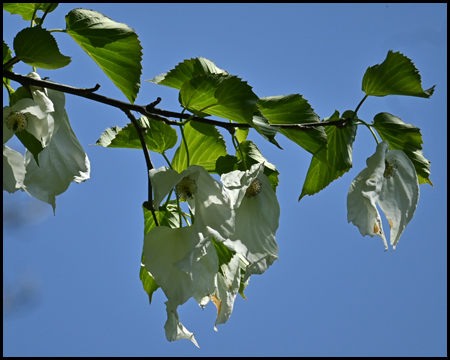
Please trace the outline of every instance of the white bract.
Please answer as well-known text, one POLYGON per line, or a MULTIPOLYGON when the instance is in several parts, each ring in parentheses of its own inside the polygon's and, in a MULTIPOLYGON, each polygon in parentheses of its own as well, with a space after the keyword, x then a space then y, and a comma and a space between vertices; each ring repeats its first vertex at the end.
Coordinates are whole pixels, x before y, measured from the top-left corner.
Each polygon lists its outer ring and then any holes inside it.
POLYGON ((205 168, 195 165, 191 165, 187 169, 180 173, 165 167, 157 169, 150 170, 149 175, 153 185, 154 199, 153 201, 154 207, 157 210, 162 201, 174 187, 179 192, 178 196, 182 199, 188 202, 190 210, 195 216, 195 226, 198 231, 202 233, 205 237, 209 235, 214 237, 218 241, 224 242, 234 232, 234 222, 233 213, 227 199, 222 192, 222 185, 209 174, 205 168))
POLYGON ((26 188, 24 182, 26 171, 24 164, 24 160, 23 156, 19 153, 15 151, 4 145, 3 146, 3 189, 10 193, 15 193, 19 188, 26 192, 26 188))
POLYGON ((417 174, 413 164, 406 154, 400 150, 388 150, 388 142, 383 142, 377 145, 376 153, 367 159, 367 168, 360 172, 351 184, 347 199, 348 221, 357 226, 363 236, 368 235, 372 237, 377 235, 382 238, 386 251, 388 247, 379 213, 376 207, 377 203, 387 217, 391 229, 390 242, 394 250, 406 226, 414 216, 419 197, 419 186, 417 174))
MULTIPOLYGON (((30 86, 31 94, 34 99, 24 98, 16 102, 12 107, 6 106, 3 109, 3 144, 10 139, 16 132, 25 130, 34 136, 41 142, 42 147, 48 146, 54 133, 57 129, 55 127, 55 107, 62 104, 53 103, 48 96, 46 89, 30 86)), ((38 73, 31 72, 26 76, 40 80, 38 73)), ((64 108, 64 102, 61 107, 64 108)), ((60 102, 58 98, 56 101, 60 102)))
POLYGON ((276 195, 267 176, 263 174, 264 163, 253 164, 250 170, 244 172, 238 170, 222 175, 221 180, 224 185, 224 191, 229 199, 235 212, 235 231, 224 244, 229 248, 244 256, 250 263, 245 272, 244 281, 252 274, 262 274, 278 257, 279 248, 275 240, 275 234, 279 225, 280 209, 276 195))

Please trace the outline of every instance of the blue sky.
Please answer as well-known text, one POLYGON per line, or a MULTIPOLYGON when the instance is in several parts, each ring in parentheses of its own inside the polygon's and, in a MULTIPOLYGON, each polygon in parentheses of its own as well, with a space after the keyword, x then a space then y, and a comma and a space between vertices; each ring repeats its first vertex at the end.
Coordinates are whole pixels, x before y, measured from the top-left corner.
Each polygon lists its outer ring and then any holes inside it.
MULTIPOLYGON (((435 94, 429 99, 400 96, 370 97, 357 114, 369 123, 377 113, 386 111, 422 129, 424 156, 432 162, 431 177, 434 187, 422 184, 417 212, 402 236, 396 250, 385 252, 380 238, 362 237, 356 227, 347 223, 346 198, 351 181, 365 166, 365 159, 374 153, 376 143, 369 131, 360 127, 354 146, 352 169, 319 194, 297 201, 312 156, 280 135, 276 137, 284 150, 280 150, 253 132, 249 135, 269 161, 281 172, 277 194, 281 209, 280 227, 277 233, 279 259, 263 276, 253 276, 246 291, 247 300, 238 297, 230 320, 213 331, 216 309, 211 303, 203 311, 192 299, 178 309, 183 324, 194 333, 201 349, 186 340, 168 343, 163 328, 166 318, 164 292, 157 290, 150 307, 138 276, 143 239, 143 218, 141 206, 146 197, 147 185, 145 162, 141 151, 91 146, 109 126, 124 126, 128 121, 119 110, 67 94, 66 109, 75 132, 91 161, 91 179, 81 184, 73 184, 56 201, 56 217, 50 206, 24 194, 4 194, 3 269, 4 295, 12 296, 12 306, 3 316, 3 356, 432 356, 447 356, 447 6, 443 4, 193 4, 62 4, 45 19, 47 29, 65 28, 64 16, 75 7, 92 9, 135 28, 144 48, 142 81, 168 71, 185 59, 201 56, 248 82, 259 97, 298 93, 304 96, 321 118, 332 116, 334 111, 354 110, 362 98, 361 83, 366 68, 382 62, 389 50, 399 51, 411 58, 421 73, 424 90, 436 84, 435 94)), ((126 98, 67 34, 55 33, 62 53, 73 58, 70 66, 59 70, 39 72, 53 81, 77 87, 91 87, 100 82, 99 94, 122 100, 126 98)), ((161 109, 179 111, 177 91, 143 81, 136 104, 146 104, 162 96, 161 109)), ((18 16, 4 12, 3 38, 12 48, 13 36, 27 24, 18 16)), ((159 154, 151 154, 156 168, 166 164, 159 154)), ((19 64, 13 70, 25 75, 31 68, 19 64)), ((10 147, 21 150, 17 142, 11 142, 10 147)), ((229 147, 231 138, 224 135, 229 147)))

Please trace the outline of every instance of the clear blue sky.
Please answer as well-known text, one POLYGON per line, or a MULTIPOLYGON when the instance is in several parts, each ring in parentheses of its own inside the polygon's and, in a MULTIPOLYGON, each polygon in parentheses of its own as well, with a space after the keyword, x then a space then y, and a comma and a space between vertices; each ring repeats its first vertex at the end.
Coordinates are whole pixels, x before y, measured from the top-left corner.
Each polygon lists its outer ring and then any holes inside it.
MULTIPOLYGON (((435 94, 429 99, 395 96, 367 99, 357 115, 370 123, 376 114, 385 110, 422 129, 425 157, 432 161, 431 177, 434 187, 422 184, 418 208, 394 252, 385 252, 380 238, 362 237, 356 227, 347 223, 346 198, 351 180, 365 167, 365 159, 373 154, 376 145, 369 131, 360 127, 354 147, 353 169, 317 195, 297 201, 312 156, 280 135, 276 137, 284 150, 280 150, 254 133, 250 137, 281 173, 277 194, 282 211, 278 233, 279 259, 263 276, 253 276, 246 291, 247 301, 238 296, 230 321, 213 331, 216 309, 211 303, 203 311, 192 299, 178 309, 183 324, 194 333, 201 349, 186 340, 168 343, 163 328, 166 318, 163 291, 155 292, 151 307, 138 277, 143 238, 143 218, 141 206, 146 197, 147 181, 143 153, 137 150, 107 149, 93 145, 107 126, 124 126, 128 121, 119 110, 68 94, 66 108, 73 128, 91 161, 91 179, 81 184, 73 184, 56 201, 56 217, 50 206, 24 194, 4 194, 4 222, 3 263, 4 296, 13 294, 13 307, 3 317, 3 356, 320 356, 447 356, 447 6, 443 4, 230 4, 162 4, 61 4, 44 22, 48 29, 65 28, 64 16, 75 6, 96 10, 135 29, 144 48, 142 81, 168 71, 185 59, 202 56, 247 81, 259 97, 298 93, 305 97, 322 119, 337 111, 354 110, 362 98, 361 81, 367 67, 383 62, 389 50, 400 51, 413 60, 420 72, 425 90, 436 84, 435 94)), ((124 96, 68 35, 56 33, 62 54, 73 57, 71 65, 60 70, 39 72, 54 81, 77 87, 91 87, 100 82, 99 94, 125 100, 124 96)), ((176 90, 143 81, 136 103, 146 104, 162 96, 161 109, 180 111, 176 90)), ((13 36, 26 24, 20 17, 3 12, 3 38, 12 48, 13 36)), ((165 165, 161 155, 151 155, 156 168, 165 165)), ((25 75, 31 69, 21 64, 14 70, 25 75)), ((19 151, 17 143, 7 144, 19 151)))

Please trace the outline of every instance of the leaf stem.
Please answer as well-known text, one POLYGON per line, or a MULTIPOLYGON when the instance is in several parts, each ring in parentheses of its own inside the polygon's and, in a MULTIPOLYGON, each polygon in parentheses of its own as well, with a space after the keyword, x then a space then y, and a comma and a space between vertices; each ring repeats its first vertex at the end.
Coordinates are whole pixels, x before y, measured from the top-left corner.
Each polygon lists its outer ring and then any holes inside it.
POLYGON ((240 154, 244 165, 244 167, 246 171, 248 170, 244 155, 242 149, 240 145, 240 143, 237 138, 235 134, 232 134, 232 141, 234 146, 236 150, 236 153, 238 150, 240 154))
POLYGON ((364 97, 358 105, 354 112, 354 116, 352 117, 355 117, 359 109, 363 103, 367 98, 370 95, 365 95, 364 97))
MULTIPOLYGON (((364 121, 360 119, 358 119, 361 123, 368 127, 374 137, 374 138, 378 145, 379 144, 379 140, 378 140, 376 135, 374 131, 370 125, 364 121)), ((352 119, 353 120, 362 104, 367 99, 369 95, 366 94, 359 104, 358 105, 353 114, 352 119)))
POLYGON ((165 154, 165 152, 163 152, 161 153, 164 158, 166 161, 170 169, 173 169, 171 164, 169 160, 165 154))

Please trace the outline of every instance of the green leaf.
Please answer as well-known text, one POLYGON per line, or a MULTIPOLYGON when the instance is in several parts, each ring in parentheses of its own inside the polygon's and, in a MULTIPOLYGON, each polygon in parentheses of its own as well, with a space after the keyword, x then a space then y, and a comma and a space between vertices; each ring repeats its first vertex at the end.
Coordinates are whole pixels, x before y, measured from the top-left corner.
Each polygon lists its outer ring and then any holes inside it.
MULTIPOLYGON (((149 297, 149 302, 151 305, 152 296, 155 291, 159 288, 154 279, 142 264, 146 263, 145 262, 144 254, 142 251, 141 260, 140 272, 139 276, 145 290, 149 297)), ((166 208, 159 208, 163 211, 155 211, 156 217, 160 226, 167 226, 173 228, 179 226, 178 218, 179 217, 175 216, 173 207, 169 206, 166 208)), ((156 226, 151 211, 143 207, 144 215, 144 236, 151 230, 156 226)))
POLYGON ((258 97, 253 93, 252 89, 248 84, 237 77, 233 76, 216 74, 217 75, 199 75, 184 83, 180 91, 180 99, 182 106, 193 112, 201 110, 205 113, 241 123, 247 123, 255 127, 257 127, 252 120, 254 111, 258 97))
MULTIPOLYGON (((258 102, 259 111, 269 120, 270 124, 301 124, 319 122, 319 116, 313 110, 307 101, 299 94, 260 98, 258 102)), ((326 149, 327 141, 325 130, 320 127, 306 131, 291 129, 285 129, 279 128, 279 132, 292 141, 296 143, 322 161, 327 163, 326 149)))
POLYGON ((71 62, 70 57, 65 56, 60 53, 55 38, 47 31, 38 26, 30 28, 25 28, 18 33, 14 39, 13 47, 17 58, 31 66, 44 69, 57 69, 66 66, 71 62))
POLYGON ((242 151, 244 157, 243 159, 239 150, 236 151, 236 157, 241 160, 238 166, 238 170, 245 171, 253 165, 257 163, 264 163, 264 174, 268 177, 274 191, 275 191, 279 181, 278 178, 279 173, 274 165, 267 161, 267 159, 263 157, 260 151, 254 143, 248 139, 240 144, 240 148, 242 151))
POLYGON ((31 94, 25 87, 21 86, 15 91, 11 93, 10 102, 10 106, 12 106, 20 100, 24 98, 28 98, 33 99, 32 95, 31 94))
MULTIPOLYGON (((216 128, 212 125, 191 121, 184 126, 184 134, 189 151, 190 165, 200 165, 210 172, 214 172, 216 167, 216 162, 219 157, 227 154, 225 143, 222 136, 216 128)), ((172 160, 172 168, 179 173, 187 168, 187 161, 185 145, 181 143, 176 152, 172 160)))
POLYGON ((31 20, 35 11, 40 10, 44 12, 50 7, 48 13, 52 12, 58 5, 58 3, 3 3, 3 10, 10 12, 12 14, 17 14, 21 15, 24 20, 27 21, 31 20))
POLYGON ((217 241, 213 238, 211 238, 212 242, 214 246, 218 257, 219 263, 219 271, 223 276, 223 273, 221 267, 224 264, 228 264, 235 253, 234 251, 230 250, 222 243, 218 241, 217 241))
POLYGON ((430 174, 430 162, 423 155, 421 146, 423 143, 420 129, 410 124, 406 124, 399 118, 388 113, 383 112, 376 115, 372 126, 376 129, 382 139, 389 143, 389 149, 394 150, 403 150, 413 163, 417 173, 420 185, 427 183, 434 186, 429 178, 430 174))
MULTIPOLYGON (((147 129, 144 133, 144 138, 148 148, 151 151, 162 153, 176 145, 177 139, 176 130, 163 122, 141 116, 142 117, 138 120, 142 127, 147 129)), ((131 122, 125 128, 113 127, 106 130, 97 141, 95 145, 101 145, 105 147, 116 148, 123 148, 142 149, 142 147, 137 130, 131 122)))
POLYGON ((253 115, 253 123, 257 125, 255 128, 265 139, 274 144, 279 148, 282 149, 282 148, 275 139, 275 135, 279 132, 277 127, 270 126, 270 123, 268 119, 262 114, 260 110, 256 110, 253 115))
POLYGON ((149 81, 159 85, 163 85, 177 89, 181 89, 184 83, 189 80, 198 75, 218 74, 225 75, 229 75, 229 73, 219 68, 211 61, 202 57, 185 60, 167 73, 156 76, 153 80, 144 80, 149 81))
MULTIPOLYGON (((12 59, 11 53, 12 55, 12 53, 5 41, 3 39, 3 64, 4 64, 11 59, 12 59)), ((11 70, 11 68, 7 68, 9 69, 4 69, 7 70, 11 70)))
POLYGON ((362 85, 362 90, 368 95, 381 97, 388 95, 402 95, 428 98, 433 94, 435 86, 429 89, 424 91, 421 84, 421 77, 418 70, 410 59, 399 52, 394 52, 390 50, 384 62, 375 66, 369 67, 364 75, 362 85))
POLYGON ((216 162, 216 167, 214 172, 220 175, 231 172, 232 171, 237 170, 238 159, 236 156, 232 156, 227 154, 227 155, 219 157, 216 162))
MULTIPOLYGON (((327 156, 329 166, 313 156, 306 177, 299 199, 299 201, 306 195, 313 195, 324 189, 332 182, 340 177, 352 167, 352 148, 356 135, 357 126, 353 123, 341 129, 336 126, 327 126, 325 130, 327 134, 328 141, 327 156)), ((336 121, 340 119, 339 112, 336 110, 332 116, 324 121, 336 121)), ((353 115, 353 111, 346 111, 341 118, 351 118, 353 115)))
POLYGON ((26 131, 16 132, 16 134, 17 138, 21 141, 24 146, 31 152, 38 166, 39 166, 38 155, 39 153, 43 151, 43 149, 42 145, 40 141, 36 139, 36 137, 25 130, 26 131))
POLYGON ((242 142, 246 140, 249 132, 249 128, 236 128, 236 132, 235 134, 239 142, 242 142))
POLYGON ((144 252, 142 252, 141 259, 141 264, 140 268, 139 277, 142 283, 144 290, 148 295, 149 299, 149 304, 151 304, 152 298, 153 293, 159 288, 159 285, 157 285, 153 277, 145 268, 142 264, 146 263, 145 262, 145 259, 144 252))
MULTIPOLYGON (((9 48, 9 47, 3 39, 3 65, 5 65, 11 58, 12 60, 12 52, 9 48)), ((8 78, 3 77, 3 83, 4 85, 7 89, 10 94, 14 91, 13 90, 10 86, 10 79, 8 78)), ((8 68, 4 70, 12 71, 13 66, 8 67, 10 68, 8 68)))
POLYGON ((70 12, 65 17, 67 25, 66 31, 78 44, 97 64, 113 82, 125 95, 132 104, 135 100, 140 86, 142 47, 135 31, 125 24, 116 22, 96 11, 81 9, 75 9, 70 12))

